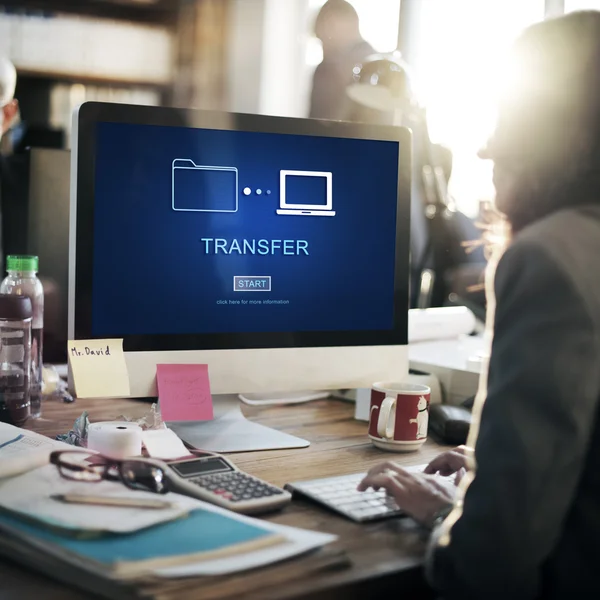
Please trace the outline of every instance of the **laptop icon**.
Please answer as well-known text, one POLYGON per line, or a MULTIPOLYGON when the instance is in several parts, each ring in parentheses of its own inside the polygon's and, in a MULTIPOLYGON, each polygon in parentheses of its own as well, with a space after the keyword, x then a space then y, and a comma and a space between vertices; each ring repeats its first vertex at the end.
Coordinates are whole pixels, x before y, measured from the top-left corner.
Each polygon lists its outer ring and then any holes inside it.
POLYGON ((335 216, 335 212, 332 208, 332 172, 280 170, 280 208, 276 211, 278 215, 313 216, 335 216))

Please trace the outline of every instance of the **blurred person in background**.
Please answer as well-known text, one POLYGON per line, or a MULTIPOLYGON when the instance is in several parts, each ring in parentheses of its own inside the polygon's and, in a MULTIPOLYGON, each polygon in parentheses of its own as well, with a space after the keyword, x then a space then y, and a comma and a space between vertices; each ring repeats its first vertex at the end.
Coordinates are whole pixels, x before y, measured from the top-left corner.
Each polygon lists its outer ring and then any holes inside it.
POLYGON ((600 552, 600 368, 600 255, 600 12, 583 11, 548 20, 528 28, 514 44, 512 58, 517 76, 501 98, 495 132, 480 156, 493 160, 497 210, 504 214, 512 230, 488 291, 491 306, 488 331, 494 330, 489 369, 483 371, 467 447, 443 454, 430 463, 424 474, 411 473, 390 461, 372 469, 359 487, 385 488, 407 513, 432 531, 427 567, 430 582, 445 600, 563 600, 569 598, 600 598, 600 580, 597 575, 600 552), (457 491, 432 475, 438 472, 443 475, 464 474, 457 491))
POLYGON ((14 97, 17 79, 17 74, 14 65, 5 57, 0 57, 0 139, 18 122, 19 108, 18 102, 14 97))
POLYGON ((6 240, 11 236, 11 218, 7 215, 13 206, 9 206, 15 180, 11 163, 11 159, 8 155, 10 144, 7 144, 7 134, 18 121, 19 117, 19 107, 18 102, 14 97, 17 79, 17 74, 14 65, 6 57, 0 56, 0 224, 0 269, 3 276, 4 270, 4 256, 6 249, 6 240))
POLYGON ((361 37, 358 14, 352 5, 344 0, 328 0, 318 13, 315 23, 315 35, 321 41, 323 49, 323 59, 314 72, 309 114, 310 118, 337 120, 343 119, 347 111, 346 87, 352 82, 354 66, 374 52, 372 46, 361 37))
MULTIPOLYGON (((17 81, 17 72, 12 62, 5 57, 0 57, 0 146, 5 150, 0 155, 0 280, 5 275, 5 257, 10 254, 27 254, 28 205, 29 177, 29 156, 24 147, 22 152, 13 152, 12 140, 8 139, 10 134, 21 121, 18 100, 14 98, 17 81)), ((57 287, 55 282, 43 276, 44 266, 42 262, 40 277, 44 287, 44 338, 44 351, 45 359, 51 362, 64 362, 64 344, 62 332, 58 331, 59 315, 59 296, 57 287)))

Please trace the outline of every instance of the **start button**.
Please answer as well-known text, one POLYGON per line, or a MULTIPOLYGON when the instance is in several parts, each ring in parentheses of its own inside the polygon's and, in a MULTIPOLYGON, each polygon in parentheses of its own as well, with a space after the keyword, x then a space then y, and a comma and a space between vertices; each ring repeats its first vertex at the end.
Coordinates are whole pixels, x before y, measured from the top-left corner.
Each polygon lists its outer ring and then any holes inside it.
POLYGON ((248 292, 252 291, 254 292, 259 291, 266 292, 271 291, 271 276, 234 276, 234 292, 248 292))

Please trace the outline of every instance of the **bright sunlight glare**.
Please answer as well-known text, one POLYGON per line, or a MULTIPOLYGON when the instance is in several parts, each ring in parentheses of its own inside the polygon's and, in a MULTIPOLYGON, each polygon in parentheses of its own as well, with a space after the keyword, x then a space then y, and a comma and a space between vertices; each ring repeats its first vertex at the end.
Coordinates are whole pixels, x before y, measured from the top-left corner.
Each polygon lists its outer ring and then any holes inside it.
MULTIPOLYGON (((483 146, 493 130, 496 116, 496 103, 500 87, 509 79, 508 56, 511 44, 524 28, 544 18, 545 0, 419 0, 412 44, 414 52, 412 70, 415 77, 415 88, 421 102, 426 105, 432 141, 447 145, 453 152, 453 173, 449 188, 459 209, 470 216, 477 216, 480 201, 490 201, 494 196, 491 162, 477 159, 477 151, 483 146)), ((393 50, 397 44, 400 0, 350 0, 359 15, 361 32, 377 51, 385 52, 393 50)), ((322 59, 321 43, 311 36, 306 49, 306 64, 315 67, 322 59)), ((325 0, 309 0, 310 11, 314 18, 325 0)))
POLYGON ((427 110, 432 140, 450 146, 454 156, 453 174, 449 191, 455 198, 459 209, 471 216, 477 215, 480 200, 493 199, 492 164, 477 158, 477 151, 482 147, 493 130, 496 116, 496 102, 501 83, 507 81, 508 50, 513 41, 525 27, 544 18, 544 0, 422 0, 422 10, 416 42, 416 60, 413 66, 417 81, 417 91, 427 110))

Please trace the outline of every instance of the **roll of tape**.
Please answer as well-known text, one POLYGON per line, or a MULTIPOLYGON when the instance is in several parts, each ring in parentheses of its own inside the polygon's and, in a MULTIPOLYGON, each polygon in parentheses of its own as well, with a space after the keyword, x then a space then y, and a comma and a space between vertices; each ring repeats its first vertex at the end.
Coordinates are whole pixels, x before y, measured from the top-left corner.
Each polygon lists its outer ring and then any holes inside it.
POLYGON ((102 454, 113 458, 120 459, 141 455, 142 447, 142 430, 140 426, 136 424, 127 422, 118 422, 101 422, 89 424, 87 445, 88 449, 93 450, 102 454))

